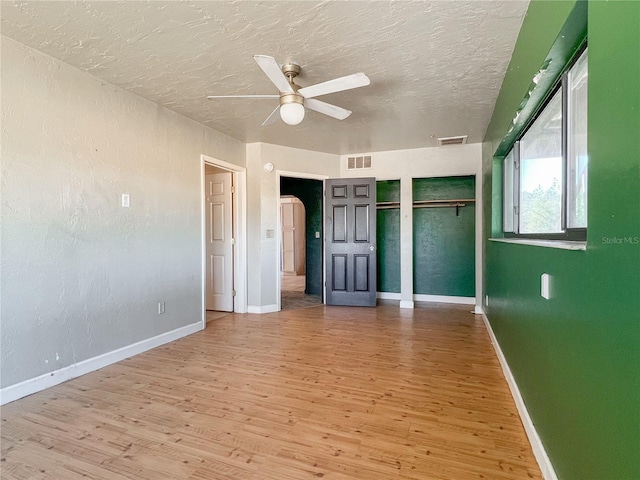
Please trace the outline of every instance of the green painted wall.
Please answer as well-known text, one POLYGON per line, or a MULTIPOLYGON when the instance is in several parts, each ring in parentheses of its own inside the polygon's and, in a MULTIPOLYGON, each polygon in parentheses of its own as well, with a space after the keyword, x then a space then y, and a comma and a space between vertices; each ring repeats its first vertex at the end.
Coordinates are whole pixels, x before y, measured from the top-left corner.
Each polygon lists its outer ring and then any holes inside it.
MULTIPOLYGON (((401 293, 400 274, 400 208, 377 210, 377 292, 401 293)), ((400 202, 400 181, 395 179, 390 181, 377 181, 377 202, 400 202)))
MULTIPOLYGON (((485 285, 490 299, 487 315, 516 380, 540 437, 560 480, 615 480, 640 479, 640 1, 589 1, 588 6, 589 72, 589 205, 587 251, 572 251, 486 241, 485 285), (552 274, 552 299, 540 298, 540 274, 552 274)), ((493 154, 497 149, 530 82, 574 7, 574 2, 531 1, 485 140, 483 156, 484 186, 498 188, 502 183, 492 178, 493 154)), ((491 203, 500 195, 485 196, 485 228, 491 228, 500 209, 491 203)))
POLYGON ((322 248, 323 214, 322 210, 323 194, 323 183, 319 180, 281 177, 280 188, 281 195, 292 195, 301 200, 305 208, 306 250, 306 284, 305 293, 312 295, 322 295, 322 248), (316 231, 321 233, 320 238, 315 238, 316 231))
POLYGON ((491 153, 495 152, 503 138, 506 134, 521 102, 525 98, 534 76, 543 63, 561 29, 574 6, 575 0, 564 1, 560 0, 549 1, 539 0, 532 0, 520 31, 516 45, 503 82, 485 138, 485 142, 489 141, 493 143, 491 153))
MULTIPOLYGON (((413 208, 414 287, 414 294, 475 297, 475 203, 467 203, 465 207, 461 207, 456 216, 456 208, 413 208)), ((475 178, 472 176, 413 179, 413 200, 471 199, 475 198, 475 178)))

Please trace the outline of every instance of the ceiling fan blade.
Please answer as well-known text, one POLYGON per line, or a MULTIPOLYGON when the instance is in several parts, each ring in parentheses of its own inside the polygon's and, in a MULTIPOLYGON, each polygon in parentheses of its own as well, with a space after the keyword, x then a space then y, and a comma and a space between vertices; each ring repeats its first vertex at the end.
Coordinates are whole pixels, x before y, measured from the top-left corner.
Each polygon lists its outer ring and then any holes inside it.
POLYGON ((279 113, 280 105, 278 105, 262 124, 263 127, 271 125, 277 122, 277 121, 280 117, 279 113))
POLYGON ((362 72, 350 75, 299 89, 297 92, 307 99, 319 96, 369 85, 371 80, 363 73, 362 72))
POLYGON ((259 66, 280 92, 287 93, 294 93, 293 89, 280 67, 273 57, 261 55, 254 55, 254 59, 258 64, 259 66))
POLYGON ((314 99, 305 99, 304 103, 305 107, 318 112, 332 117, 341 120, 345 119, 350 116, 352 112, 343 108, 314 99))
POLYGON ((263 99, 270 99, 279 98, 279 95, 210 95, 212 96, 207 96, 207 99, 212 100, 216 99, 231 98, 240 98, 263 99))

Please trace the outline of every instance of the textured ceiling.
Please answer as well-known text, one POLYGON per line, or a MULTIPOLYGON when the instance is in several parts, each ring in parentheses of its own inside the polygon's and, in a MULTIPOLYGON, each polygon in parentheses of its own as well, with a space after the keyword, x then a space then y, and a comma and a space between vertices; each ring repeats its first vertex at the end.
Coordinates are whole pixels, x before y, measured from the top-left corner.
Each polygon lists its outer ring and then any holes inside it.
POLYGON ((246 142, 265 142, 333 153, 351 153, 435 146, 437 137, 469 135, 469 142, 480 142, 485 133, 529 0, 347 1, 195 1, 95 1, 53 1, 13 2, 1 1, 1 33, 118 86, 246 142), (245 94, 275 94, 276 90, 252 59, 255 54, 273 55, 280 64, 293 61, 303 67, 297 82, 302 87, 360 71, 370 76, 371 86, 319 98, 354 111, 350 117, 342 122, 309 110, 302 124, 292 127, 281 122, 265 128, 260 125, 277 104, 277 100, 231 99, 208 101, 206 95, 245 94))

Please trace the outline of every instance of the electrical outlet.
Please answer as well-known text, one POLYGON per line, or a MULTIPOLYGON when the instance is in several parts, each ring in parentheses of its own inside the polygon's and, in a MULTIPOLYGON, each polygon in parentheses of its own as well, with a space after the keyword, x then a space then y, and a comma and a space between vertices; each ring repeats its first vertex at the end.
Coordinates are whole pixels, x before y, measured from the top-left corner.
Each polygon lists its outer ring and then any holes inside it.
POLYGON ((130 195, 123 192, 121 200, 122 207, 126 207, 126 208, 130 207, 130 195))
POLYGON ((315 232, 315 237, 316 239, 320 239, 320 232, 318 231, 315 232))
POLYGON ((159 302, 158 305, 158 314, 164 314, 165 312, 165 302, 159 302))
POLYGON ((541 296, 546 299, 550 299, 550 281, 551 277, 549 274, 545 273, 541 275, 541 296))
POLYGON ((485 295, 485 304, 488 308, 489 304, 489 296, 487 295, 485 295))

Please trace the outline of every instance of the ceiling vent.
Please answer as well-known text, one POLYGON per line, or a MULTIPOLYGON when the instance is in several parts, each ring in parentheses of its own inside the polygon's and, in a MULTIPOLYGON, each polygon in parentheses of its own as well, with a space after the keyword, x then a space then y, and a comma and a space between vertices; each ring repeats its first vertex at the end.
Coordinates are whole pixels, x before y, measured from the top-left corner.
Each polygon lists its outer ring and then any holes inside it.
POLYGON ((459 145, 468 143, 467 142, 467 135, 462 135, 464 136, 446 137, 442 137, 437 139, 438 141, 438 146, 459 145))
POLYGON ((347 170, 364 169, 372 169, 372 155, 363 155, 359 156, 348 157, 347 166, 347 170))

